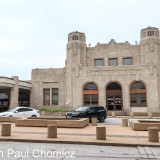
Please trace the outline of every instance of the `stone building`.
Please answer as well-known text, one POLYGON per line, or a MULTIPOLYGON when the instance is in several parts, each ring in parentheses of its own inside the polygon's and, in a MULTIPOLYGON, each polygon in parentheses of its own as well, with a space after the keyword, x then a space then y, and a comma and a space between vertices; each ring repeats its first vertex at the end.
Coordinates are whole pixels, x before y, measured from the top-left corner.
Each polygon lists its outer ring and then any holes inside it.
POLYGON ((160 39, 159 28, 149 27, 148 28, 142 29, 140 35, 140 43, 131 44, 127 41, 123 43, 118 43, 113 39, 108 43, 105 44, 97 43, 95 47, 87 46, 85 34, 78 32, 73 32, 68 35, 68 42, 66 46, 66 62, 64 68, 32 69, 32 78, 31 82, 32 86, 30 100, 30 104, 35 107, 40 108, 75 108, 81 105, 102 105, 109 111, 120 111, 127 112, 131 111, 136 112, 145 112, 149 111, 156 112, 160 112, 160 39))
POLYGON ((16 76, 11 77, 13 78, 4 77, 0 77, 0 112, 7 110, 12 107, 19 106, 29 106, 30 104, 30 97, 31 93, 32 85, 30 82, 24 81, 20 81, 18 77, 16 76))

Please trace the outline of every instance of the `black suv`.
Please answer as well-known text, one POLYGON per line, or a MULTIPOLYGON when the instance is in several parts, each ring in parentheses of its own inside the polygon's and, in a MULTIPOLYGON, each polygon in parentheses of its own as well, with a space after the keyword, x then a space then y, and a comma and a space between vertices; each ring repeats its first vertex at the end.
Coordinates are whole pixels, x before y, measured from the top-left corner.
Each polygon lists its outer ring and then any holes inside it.
POLYGON ((94 117, 98 117, 96 118, 100 121, 98 122, 104 122, 107 116, 106 111, 103 106, 82 106, 76 109, 77 110, 67 112, 66 115, 67 118, 89 118, 91 122, 91 118, 94 117))

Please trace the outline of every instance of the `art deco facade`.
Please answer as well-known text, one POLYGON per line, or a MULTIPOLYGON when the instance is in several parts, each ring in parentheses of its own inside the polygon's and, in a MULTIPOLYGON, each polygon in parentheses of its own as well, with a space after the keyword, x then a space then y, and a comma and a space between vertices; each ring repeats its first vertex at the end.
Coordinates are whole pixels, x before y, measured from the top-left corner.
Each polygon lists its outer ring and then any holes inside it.
POLYGON ((123 43, 118 43, 113 39, 108 43, 104 44, 98 43, 95 47, 87 46, 85 34, 78 32, 73 32, 68 35, 68 42, 66 46, 66 62, 64 68, 56 69, 52 68, 46 69, 33 69, 31 82, 32 88, 30 94, 30 101, 31 105, 40 108, 75 108, 81 105, 101 105, 110 111, 121 111, 125 112, 129 111, 138 112, 145 112, 149 111, 156 112, 160 112, 160 37, 158 28, 148 27, 149 28, 142 29, 140 35, 140 43, 132 45, 127 41, 123 43))

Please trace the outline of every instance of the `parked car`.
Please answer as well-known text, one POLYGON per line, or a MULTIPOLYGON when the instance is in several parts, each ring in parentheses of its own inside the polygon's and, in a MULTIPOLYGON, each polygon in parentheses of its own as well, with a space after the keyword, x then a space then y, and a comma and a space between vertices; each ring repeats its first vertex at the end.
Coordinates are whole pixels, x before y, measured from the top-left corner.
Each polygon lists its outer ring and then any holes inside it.
POLYGON ((0 117, 40 117, 40 115, 39 111, 30 107, 17 107, 13 108, 7 111, 3 112, 0 113, 0 117))
POLYGON ((82 107, 78 107, 76 110, 67 112, 66 115, 67 118, 89 118, 91 122, 91 118, 94 117, 98 117, 96 118, 100 121, 98 122, 104 122, 107 116, 106 111, 103 106, 80 106, 82 107))

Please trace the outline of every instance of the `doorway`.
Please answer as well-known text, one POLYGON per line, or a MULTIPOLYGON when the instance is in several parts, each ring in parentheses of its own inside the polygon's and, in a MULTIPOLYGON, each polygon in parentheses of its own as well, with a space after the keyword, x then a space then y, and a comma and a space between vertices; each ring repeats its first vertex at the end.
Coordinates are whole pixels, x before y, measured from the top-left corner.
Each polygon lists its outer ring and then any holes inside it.
POLYGON ((122 111, 122 90, 121 86, 117 83, 115 82, 111 82, 113 83, 108 84, 106 88, 106 107, 108 111, 122 111))

